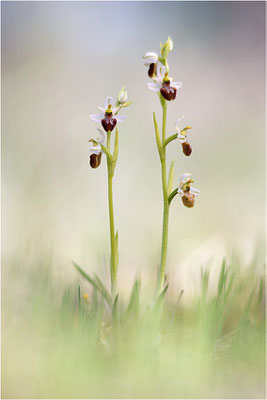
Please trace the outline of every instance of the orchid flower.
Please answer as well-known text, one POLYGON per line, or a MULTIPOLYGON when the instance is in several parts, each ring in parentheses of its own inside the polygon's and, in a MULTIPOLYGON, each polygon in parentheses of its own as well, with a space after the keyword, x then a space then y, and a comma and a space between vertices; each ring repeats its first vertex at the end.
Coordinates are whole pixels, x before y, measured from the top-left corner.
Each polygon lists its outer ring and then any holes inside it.
POLYGON ((105 103, 104 108, 100 107, 98 107, 101 112, 98 114, 92 114, 90 115, 90 119, 96 122, 101 122, 101 123, 103 127, 106 132, 110 132, 114 129, 117 124, 117 122, 121 122, 125 120, 128 116, 117 116, 118 111, 119 113, 120 107, 118 107, 112 108, 113 102, 113 98, 108 96, 105 101, 105 103))

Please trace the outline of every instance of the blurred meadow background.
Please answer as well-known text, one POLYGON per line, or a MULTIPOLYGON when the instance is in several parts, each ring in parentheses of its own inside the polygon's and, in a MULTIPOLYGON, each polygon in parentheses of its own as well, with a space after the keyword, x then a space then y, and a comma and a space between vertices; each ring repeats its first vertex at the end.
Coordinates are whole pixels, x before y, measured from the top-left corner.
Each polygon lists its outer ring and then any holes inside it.
MULTIPOLYGON (((162 386, 153 390, 140 379, 138 384, 129 376, 109 378, 106 387, 101 380, 101 365, 112 369, 109 363, 96 362, 91 354, 95 387, 87 388, 86 356, 77 368, 66 370, 60 360, 66 350, 75 368, 77 347, 84 341, 74 344, 66 334, 52 350, 46 340, 52 330, 50 310, 59 302, 66 289, 81 286, 81 293, 91 293, 91 287, 82 280, 72 265, 72 259, 90 273, 97 271, 104 281, 109 285, 109 240, 106 166, 103 159, 101 167, 93 171, 88 165, 88 139, 96 136, 96 124, 89 120, 89 114, 97 112, 97 106, 102 106, 107 95, 116 97, 122 86, 126 86, 132 106, 126 109, 127 121, 120 125, 120 153, 114 180, 115 219, 119 234, 120 259, 118 277, 121 298, 127 300, 136 277, 141 277, 144 297, 154 289, 160 253, 162 206, 160 168, 153 130, 152 111, 161 122, 161 108, 157 96, 147 88, 148 76, 142 60, 145 51, 159 51, 159 42, 165 42, 170 34, 174 42, 174 50, 169 54, 170 75, 184 83, 175 101, 168 105, 167 133, 172 135, 177 117, 184 113, 185 125, 191 125, 190 140, 193 150, 191 157, 184 157, 177 141, 168 148, 169 160, 175 159, 175 180, 185 172, 191 172, 197 188, 202 192, 193 209, 185 209, 178 197, 172 202, 167 269, 170 296, 183 291, 183 305, 189 304, 194 296, 203 294, 203 269, 210 271, 210 291, 216 291, 222 260, 228 265, 238 265, 238 275, 246 296, 254 286, 258 290, 264 270, 265 187, 264 174, 265 141, 264 134, 264 84, 265 58, 264 45, 265 2, 1 2, 2 20, 2 296, 3 353, 2 372, 4 398, 169 397, 208 397, 264 398, 264 315, 256 308, 250 323, 261 320, 261 333, 246 328, 245 350, 251 350, 251 360, 233 365, 238 376, 229 374, 235 382, 230 389, 222 378, 210 391, 200 386, 206 378, 196 373, 186 359, 191 345, 188 335, 181 359, 187 362, 179 371, 189 371, 183 386, 162 386), (75 374, 73 387, 67 386, 75 374), (189 375, 199 378, 190 383, 189 375), (243 382, 244 376, 251 378, 243 382)), ((169 373, 175 371, 176 360, 167 361, 164 356, 173 352, 172 339, 167 344, 161 360, 169 373)), ((239 309, 244 305, 242 295, 238 301, 239 309)), ((237 352, 237 361, 244 351, 241 347, 237 352)), ((198 358, 199 366, 208 361, 198 358)))

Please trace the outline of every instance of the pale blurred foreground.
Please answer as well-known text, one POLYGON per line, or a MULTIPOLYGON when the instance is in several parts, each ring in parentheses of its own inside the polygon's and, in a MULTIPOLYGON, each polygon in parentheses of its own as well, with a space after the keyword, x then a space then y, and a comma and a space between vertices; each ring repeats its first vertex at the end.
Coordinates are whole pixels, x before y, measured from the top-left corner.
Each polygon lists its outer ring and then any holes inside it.
POLYGON ((3 292, 5 303, 3 310, 2 361, 2 398, 9 398, 221 398, 264 398, 264 356, 265 352, 264 289, 262 254, 256 254, 247 269, 243 269, 237 257, 229 266, 223 263, 215 286, 210 291, 208 270, 202 270, 200 290, 184 300, 186 293, 174 291, 171 277, 166 295, 155 302, 150 292, 136 281, 130 298, 125 301, 119 297, 113 308, 95 289, 76 271, 78 282, 65 287, 52 278, 48 260, 42 260, 36 268, 26 274, 21 263, 14 264, 12 269, 6 269, 4 275, 5 286, 3 292))

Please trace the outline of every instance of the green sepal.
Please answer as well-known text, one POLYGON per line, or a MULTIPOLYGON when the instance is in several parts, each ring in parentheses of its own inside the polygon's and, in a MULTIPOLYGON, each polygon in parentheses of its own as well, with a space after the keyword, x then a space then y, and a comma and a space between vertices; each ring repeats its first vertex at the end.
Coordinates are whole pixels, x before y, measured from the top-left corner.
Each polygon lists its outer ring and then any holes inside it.
POLYGON ((128 101, 120 105, 121 108, 124 108, 129 106, 133 103, 130 101, 128 101))

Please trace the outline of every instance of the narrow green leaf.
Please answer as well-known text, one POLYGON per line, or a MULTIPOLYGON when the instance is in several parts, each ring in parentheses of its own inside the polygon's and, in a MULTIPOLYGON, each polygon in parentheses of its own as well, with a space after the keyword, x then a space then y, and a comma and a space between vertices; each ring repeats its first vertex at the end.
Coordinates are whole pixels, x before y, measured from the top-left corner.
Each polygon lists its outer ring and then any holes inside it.
POLYGON ((77 264, 74 261, 73 263, 74 267, 78 270, 81 275, 97 290, 101 293, 108 303, 109 304, 111 304, 111 297, 110 295, 104 287, 104 285, 103 284, 99 284, 99 277, 97 282, 86 272, 77 264))
POLYGON ((160 306, 162 303, 166 294, 169 284, 167 284, 163 290, 162 290, 157 299, 155 306, 156 308, 160 306))
POLYGON ((113 324, 117 324, 118 320, 118 294, 117 294, 114 301, 112 308, 112 320, 113 324))
POLYGON ((81 294, 80 285, 78 285, 78 304, 79 314, 81 318, 81 294))
POLYGON ((90 275, 83 270, 79 265, 72 261, 72 262, 74 266, 86 280, 90 282, 92 285, 93 286, 97 289, 98 289, 97 285, 94 280, 94 279, 90 277, 90 275))
POLYGON ((153 116, 155 131, 156 138, 156 142, 159 153, 161 160, 164 156, 164 154, 161 141, 160 134, 160 133, 156 119, 155 112, 153 112, 153 116))
POLYGON ((115 136, 114 151, 112 159, 112 174, 114 174, 115 169, 118 157, 119 147, 119 135, 117 127, 116 129, 115 136))
POLYGON ((133 287, 129 303, 127 309, 127 313, 129 314, 133 313, 134 314, 138 312, 140 307, 140 280, 136 280, 133 286, 133 287))
POLYGON ((260 304, 262 302, 264 291, 264 278, 261 278, 260 280, 260 284, 259 288, 258 297, 257 303, 260 304))
POLYGON ((219 278, 218 285, 218 298, 221 297, 221 296, 223 289, 225 286, 227 276, 227 272, 225 266, 225 259, 223 259, 222 265, 219 278))
POLYGON ((111 304, 112 299, 111 296, 106 288, 102 282, 97 274, 94 274, 96 284, 98 285, 98 288, 101 294, 102 294, 109 304, 111 304))
POLYGON ((172 191, 174 178, 174 160, 172 160, 170 167, 168 181, 168 187, 167 191, 168 197, 172 191))

